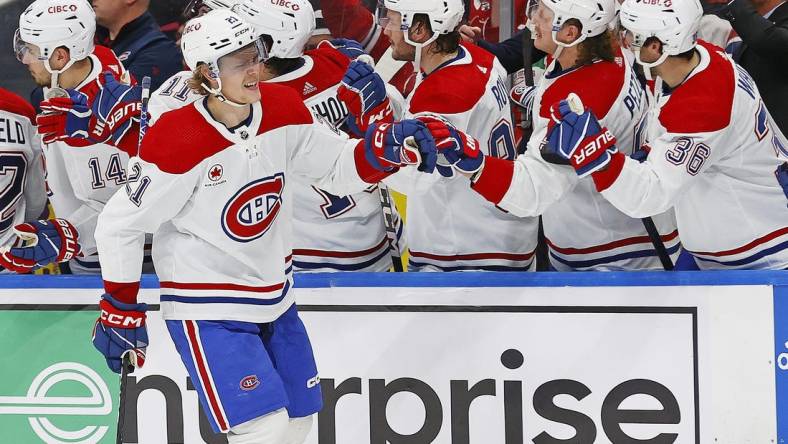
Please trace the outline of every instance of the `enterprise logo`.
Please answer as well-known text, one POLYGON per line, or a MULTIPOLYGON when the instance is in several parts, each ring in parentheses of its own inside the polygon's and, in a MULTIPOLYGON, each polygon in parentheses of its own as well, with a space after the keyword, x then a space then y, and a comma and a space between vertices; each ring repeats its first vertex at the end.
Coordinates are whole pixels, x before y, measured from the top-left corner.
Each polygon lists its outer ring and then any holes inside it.
MULTIPOLYGON (((43 442, 50 444, 66 442, 73 444, 94 444, 100 442, 108 430, 108 426, 89 425, 75 431, 61 430, 46 417, 55 415, 106 416, 112 412, 112 402, 107 385, 95 371, 85 365, 74 362, 61 362, 46 368, 34 378, 25 396, 0 396, 0 415, 26 415, 33 431, 43 442), (47 396, 51 389, 68 381, 69 391, 73 392, 74 382, 82 386, 90 394, 86 396, 47 396)), ((56 392, 60 393, 64 391, 61 386, 56 392)))

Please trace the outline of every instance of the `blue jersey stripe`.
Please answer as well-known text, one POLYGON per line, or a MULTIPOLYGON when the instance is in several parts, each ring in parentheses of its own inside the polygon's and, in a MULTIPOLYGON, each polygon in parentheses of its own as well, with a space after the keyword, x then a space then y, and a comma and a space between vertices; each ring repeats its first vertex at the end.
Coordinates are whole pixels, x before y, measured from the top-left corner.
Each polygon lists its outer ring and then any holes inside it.
POLYGON ((310 270, 324 268, 329 268, 341 271, 351 271, 363 269, 375 264, 388 254, 390 250, 387 243, 382 252, 373 258, 364 262, 359 263, 345 264, 327 263, 329 262, 321 263, 317 263, 293 260, 293 264, 297 267, 304 270, 310 270))
MULTIPOLYGON (((574 268, 585 268, 629 259, 651 257, 657 257, 657 252, 653 249, 643 250, 634 251, 582 261, 573 261, 557 257, 551 250, 550 254, 551 258, 561 263, 574 268)), ((677 252, 682 245, 679 243, 670 248, 666 248, 667 252, 671 255, 677 252)))
POLYGON ((722 265, 733 266, 745 265, 756 261, 766 256, 780 252, 788 247, 788 241, 786 241, 761 251, 751 256, 742 259, 730 261, 723 261, 704 257, 692 254, 695 258, 704 261, 717 263, 722 265))
POLYGON ((286 295, 290 287, 290 281, 287 280, 280 296, 272 299, 263 299, 247 297, 215 296, 193 296, 171 295, 162 294, 160 297, 160 302, 168 302, 191 303, 197 304, 220 303, 256 305, 275 305, 281 302, 286 295))

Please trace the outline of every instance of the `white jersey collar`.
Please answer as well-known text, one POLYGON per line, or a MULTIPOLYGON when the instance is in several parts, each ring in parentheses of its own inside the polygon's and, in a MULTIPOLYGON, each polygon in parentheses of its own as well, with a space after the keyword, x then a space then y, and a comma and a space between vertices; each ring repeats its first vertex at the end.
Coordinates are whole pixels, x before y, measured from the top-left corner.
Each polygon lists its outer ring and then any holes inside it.
POLYGON ((226 139, 236 145, 249 144, 256 137, 262 118, 262 109, 259 101, 252 104, 252 118, 249 125, 238 127, 231 131, 221 123, 215 120, 205 106, 205 100, 196 100, 194 105, 198 112, 202 115, 206 122, 214 128, 226 139))

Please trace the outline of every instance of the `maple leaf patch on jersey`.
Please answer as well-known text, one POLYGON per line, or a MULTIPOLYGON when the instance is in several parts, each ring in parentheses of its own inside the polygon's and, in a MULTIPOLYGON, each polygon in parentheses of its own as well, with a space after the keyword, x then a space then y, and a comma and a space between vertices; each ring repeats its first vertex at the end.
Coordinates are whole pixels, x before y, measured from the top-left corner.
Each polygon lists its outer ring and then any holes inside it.
POLYGON ((222 211, 221 222, 224 232, 232 239, 239 242, 249 242, 258 238, 265 234, 270 228, 280 212, 282 204, 282 194, 284 186, 284 173, 278 173, 274 175, 253 181, 244 186, 230 199, 222 211))

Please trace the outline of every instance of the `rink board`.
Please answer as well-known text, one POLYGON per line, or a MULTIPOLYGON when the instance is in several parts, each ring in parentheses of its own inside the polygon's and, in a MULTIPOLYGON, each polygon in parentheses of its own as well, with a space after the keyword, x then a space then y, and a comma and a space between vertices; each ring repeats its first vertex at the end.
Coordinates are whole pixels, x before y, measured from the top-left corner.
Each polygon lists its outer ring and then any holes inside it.
MULTIPOLYGON (((297 276, 295 289, 302 316, 313 341, 326 402, 307 443, 345 444, 398 442, 491 443, 553 442, 575 437, 581 443, 614 443, 658 437, 677 443, 778 443, 788 439, 788 279, 786 272, 687 273, 397 274, 341 274, 297 276)), ((0 443, 115 443, 119 383, 89 342, 100 286, 97 277, 9 277, 0 278, 0 341, 3 353, 0 368, 0 443)), ((134 373, 127 394, 126 443, 222 443, 224 438, 211 432, 199 408, 196 396, 166 332, 156 305, 147 320, 151 339, 146 367, 134 373)), ((158 304, 156 278, 143 280, 142 301, 158 304)))

